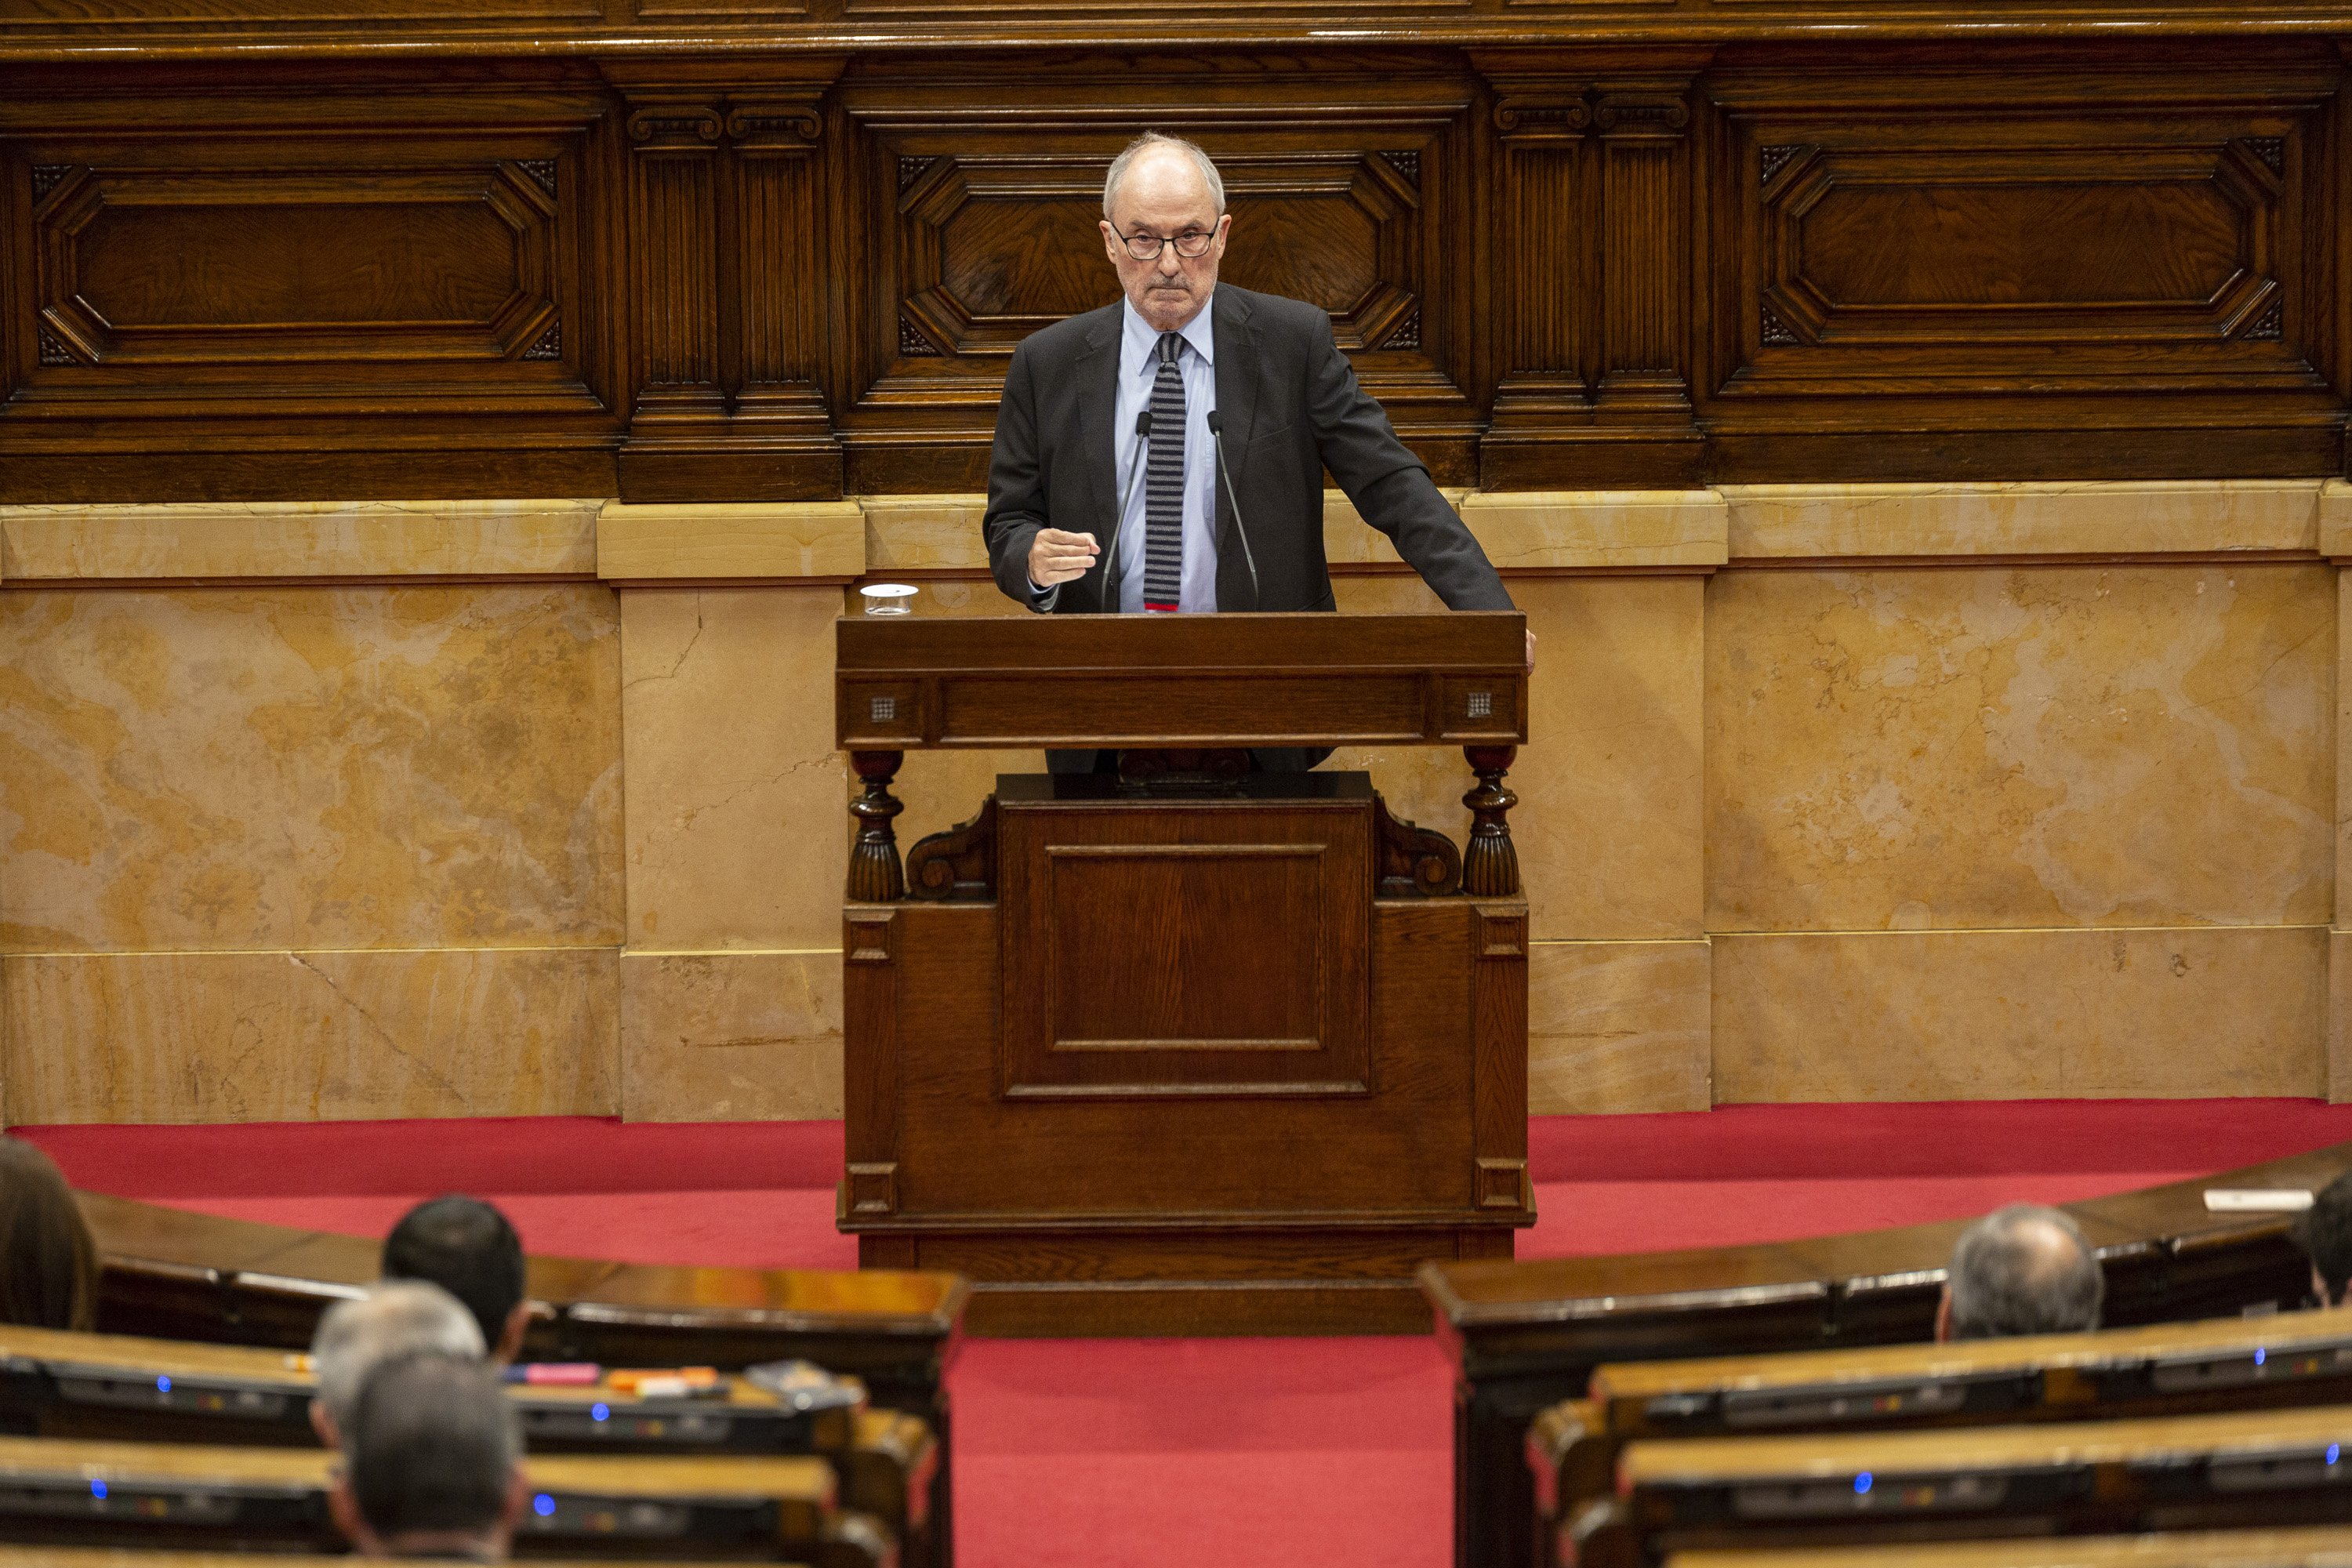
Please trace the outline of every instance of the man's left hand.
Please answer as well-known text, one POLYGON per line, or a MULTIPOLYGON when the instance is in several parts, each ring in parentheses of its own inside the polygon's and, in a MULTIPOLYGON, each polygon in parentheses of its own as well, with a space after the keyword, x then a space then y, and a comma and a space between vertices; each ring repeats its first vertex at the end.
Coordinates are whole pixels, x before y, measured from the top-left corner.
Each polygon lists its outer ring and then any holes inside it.
POLYGON ((1537 635, 1531 629, 1526 631, 1526 660, 1528 671, 1532 672, 1536 663, 1537 635))

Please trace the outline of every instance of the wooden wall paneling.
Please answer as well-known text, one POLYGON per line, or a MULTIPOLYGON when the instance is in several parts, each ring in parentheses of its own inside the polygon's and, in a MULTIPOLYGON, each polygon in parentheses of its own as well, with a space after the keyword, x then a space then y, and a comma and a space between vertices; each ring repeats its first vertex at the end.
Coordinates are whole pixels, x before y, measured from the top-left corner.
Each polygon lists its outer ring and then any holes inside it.
POLYGON ((1480 483, 1493 489, 1674 488, 1699 481, 1704 458, 1687 385, 1692 221, 1691 81, 1706 57, 1685 50, 1643 54, 1522 49, 1473 52, 1473 61, 1493 88, 1492 121, 1499 141, 1496 290, 1507 355, 1480 462, 1480 483))
POLYGON ((1320 57, 992 61, 992 77, 870 68, 844 83, 844 101, 865 146, 866 225, 879 282, 866 293, 854 405, 841 416, 852 490, 980 489, 1004 369, 1020 338, 1055 319, 1117 300, 1117 285, 1096 229, 1103 174, 1117 150, 1147 127, 1192 135, 1218 159, 1237 226, 1221 275, 1231 283, 1315 300, 1332 311, 1335 334, 1404 433, 1445 479, 1468 478, 1478 425, 1475 356, 1452 314, 1477 258, 1434 215, 1465 205, 1474 153, 1471 82, 1427 60, 1320 57), (1018 106, 1004 103, 1007 77, 1021 81, 1018 106))
POLYGON ((825 243, 822 100, 842 63, 822 56, 796 60, 605 68, 625 100, 630 173, 630 280, 635 349, 635 392, 618 477, 625 500, 663 501, 833 499, 841 495, 841 458, 817 381, 833 276, 825 243))
POLYGON ((1587 134, 1592 115, 1581 78, 1549 68, 1559 63, 1543 57, 1473 55, 1473 59, 1493 86, 1492 121, 1499 135, 1496 303, 1502 353, 1487 435, 1481 450, 1481 484, 1511 489, 1516 474, 1539 465, 1543 437, 1590 423, 1592 401, 1587 359, 1594 335, 1588 316, 1597 291, 1593 247, 1582 241, 1595 231, 1587 134))
POLYGON ((314 495, 517 493, 516 474, 577 491, 609 484, 609 415, 593 241, 599 216, 589 193, 601 94, 571 80, 413 82, 251 74, 235 88, 142 81, 132 73, 51 72, 0 82, 0 130, 13 189, 10 395, 0 425, 0 485, 13 500, 273 498, 314 495))
POLYGON ((2326 110, 2342 80, 2337 63, 2290 49, 2190 61, 2090 56, 1947 58, 1759 54, 1725 61, 1707 79, 1715 113, 1706 363, 1699 401, 1721 479, 1874 478, 2256 477, 2331 471, 2340 461, 2341 405, 2325 364, 2334 237, 2313 218, 2311 181, 2327 169, 2326 110))

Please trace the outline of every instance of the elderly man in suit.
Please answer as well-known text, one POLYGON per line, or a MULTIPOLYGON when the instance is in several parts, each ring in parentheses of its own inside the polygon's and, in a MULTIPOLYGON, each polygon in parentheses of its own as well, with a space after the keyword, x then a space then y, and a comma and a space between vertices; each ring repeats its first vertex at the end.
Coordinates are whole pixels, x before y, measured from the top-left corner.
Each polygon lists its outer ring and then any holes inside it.
POLYGON ((1451 609, 1510 609, 1513 602, 1480 546, 1358 382, 1320 308, 1217 282, 1231 226, 1221 177, 1207 155, 1190 142, 1150 132, 1122 152, 1106 178, 1102 237, 1125 299, 1036 331, 1017 348, 1007 378, 993 445, 984 531, 997 583, 1013 598, 1043 612, 1312 611, 1336 608, 1322 547, 1322 475, 1327 466, 1369 524, 1381 531, 1451 609))

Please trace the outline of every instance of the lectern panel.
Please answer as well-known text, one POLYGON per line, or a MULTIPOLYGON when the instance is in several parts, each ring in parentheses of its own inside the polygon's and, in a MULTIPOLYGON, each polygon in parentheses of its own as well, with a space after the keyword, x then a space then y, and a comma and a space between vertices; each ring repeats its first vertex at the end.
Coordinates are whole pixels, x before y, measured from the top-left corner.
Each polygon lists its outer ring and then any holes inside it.
POLYGON ((1321 1047, 1325 1013, 1319 970, 1325 938, 1320 881, 1327 847, 1321 845, 1150 846, 1048 845, 1045 899, 1051 927, 1049 1046, 1054 1052, 1259 1049, 1311 1051, 1321 1047), (1124 928, 1107 917, 1121 911, 1130 916, 1124 928))
POLYGON ((836 744, 852 751, 933 747, 1311 745, 1430 743, 1517 745, 1528 738, 1523 617, 1516 612, 1464 612, 1441 615, 1342 616, 1327 614, 959 617, 844 618, 836 640, 836 744))
POLYGON ((1003 835, 1002 1089, 1007 1098, 1358 1095, 1370 1092, 1368 946, 1371 899, 1371 794, 1365 774, 1318 776, 1307 798, 1252 793, 1184 799, 1131 795, 1095 777, 1000 780, 1003 835))
MULTIPOLYGON (((1073 711, 1084 710, 1088 730, 1104 743, 1201 744, 1264 738, 1277 726, 1260 721, 1235 736, 1235 716, 1246 713, 1297 713, 1314 717, 1301 728, 1313 734, 1337 733, 1359 742, 1409 742, 1423 737, 1426 707, 1422 679, 1402 675, 1382 679, 1286 675, 1201 676, 1177 683, 1148 674, 1117 676, 1088 672, 1060 676, 1030 674, 1015 680, 971 678, 945 684, 941 740, 996 745, 1034 744, 1069 727, 1073 711)), ((1513 727, 1507 717, 1491 732, 1507 736, 1513 727)))

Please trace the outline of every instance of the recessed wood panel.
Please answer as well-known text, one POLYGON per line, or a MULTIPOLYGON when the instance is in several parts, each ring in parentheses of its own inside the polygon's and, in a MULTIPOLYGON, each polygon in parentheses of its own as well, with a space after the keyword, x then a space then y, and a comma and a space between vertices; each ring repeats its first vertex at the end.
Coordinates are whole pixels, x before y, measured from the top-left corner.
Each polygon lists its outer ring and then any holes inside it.
POLYGON ((1013 1099, 1368 1094, 1370 1090, 1370 985, 1365 958, 1372 904, 1371 795, 1362 774, 1339 775, 1321 801, 1207 795, 1195 801, 1126 796, 1101 780, 1005 778, 999 792, 1003 916, 1001 1093, 1013 1099))
POLYGON ((68 174, 35 215, 43 323, 67 349, 89 362, 159 358, 195 364, 270 361, 499 359, 530 352, 554 321, 554 194, 532 176, 495 165, 467 172, 211 173, 131 170, 68 174))
POLYGON ((851 323, 863 352, 840 389, 850 404, 839 416, 854 489, 893 489, 978 486, 1007 360, 1023 338, 1056 320, 1118 300, 1119 289, 1098 229, 1104 177, 1119 148, 1148 125, 1197 139, 1219 162, 1234 226, 1220 277, 1235 285, 1312 301, 1331 313, 1335 338, 1410 442, 1441 430, 1462 456, 1446 473, 1466 475, 1467 434, 1475 416, 1465 387, 1484 341, 1460 330, 1476 258, 1455 220, 1469 197, 1475 86, 1454 67, 1378 70, 1346 54, 1317 61, 1237 53, 1224 58, 1004 59, 1023 89, 1008 101, 1000 77, 857 68, 842 91, 867 181, 887 184, 887 205, 874 214, 870 275, 858 279, 851 323), (959 452, 952 465, 908 462, 908 443, 959 452))
MULTIPOLYGON (((2103 79, 1990 69, 1929 79, 1727 75, 1715 85, 1724 112, 1715 202, 1725 260, 1714 281, 1715 395, 1728 405, 1894 393, 1975 400, 1994 422, 2072 422, 2047 399, 2068 395, 2130 394, 2137 405, 2081 406, 2081 423, 2198 421, 2191 397, 2256 393, 2325 398, 2317 343, 2326 335, 2307 229, 2315 108, 2297 102, 2290 83, 2221 73, 2204 81, 2123 70, 2103 79)), ((1870 423, 1856 405, 1834 417, 1870 423)))
POLYGON ((2117 183, 2089 170, 2075 177, 2044 166, 2003 184, 1979 176, 1965 183, 1833 184, 1798 220, 1801 275, 1836 306, 1885 306, 2160 304, 2190 305, 2211 300, 2243 269, 2247 258, 2246 215, 2209 175, 2192 168, 2178 179, 2117 183), (1904 236, 1907 243, 1891 247, 1888 236, 1904 236))

